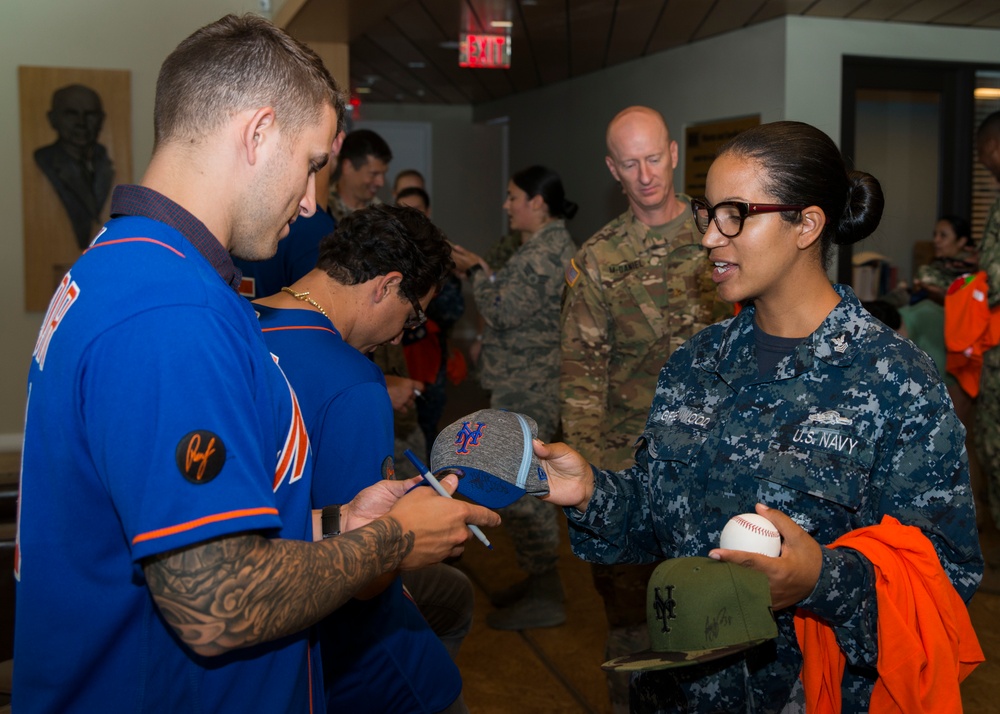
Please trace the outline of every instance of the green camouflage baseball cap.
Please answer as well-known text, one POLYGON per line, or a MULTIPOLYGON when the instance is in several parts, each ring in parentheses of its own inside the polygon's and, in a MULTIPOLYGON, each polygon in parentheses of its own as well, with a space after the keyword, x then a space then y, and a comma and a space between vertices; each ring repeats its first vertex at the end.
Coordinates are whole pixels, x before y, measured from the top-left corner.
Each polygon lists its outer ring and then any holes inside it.
POLYGON ((650 649, 611 660, 601 666, 607 670, 636 671, 658 670, 709 661, 748 649, 778 636, 778 629, 771 610, 769 583, 765 575, 755 570, 705 557, 688 557, 666 560, 654 570, 647 587, 647 622, 651 645, 650 649))

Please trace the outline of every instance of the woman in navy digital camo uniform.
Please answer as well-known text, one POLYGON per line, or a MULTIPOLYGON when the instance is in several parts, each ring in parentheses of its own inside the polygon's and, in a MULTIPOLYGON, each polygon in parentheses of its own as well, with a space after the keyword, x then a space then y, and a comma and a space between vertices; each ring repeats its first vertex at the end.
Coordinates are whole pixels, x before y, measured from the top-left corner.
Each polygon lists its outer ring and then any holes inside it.
POLYGON ((648 562, 681 556, 714 556, 748 565, 768 574, 779 637, 733 657, 682 668, 639 673, 632 681, 632 712, 801 712, 800 657, 793 621, 796 606, 831 625, 847 662, 842 691, 844 712, 866 711, 876 677, 878 617, 872 563, 854 549, 820 547, 857 528, 878 524, 886 513, 928 537, 955 589, 966 602, 977 588, 982 570, 962 427, 930 358, 866 313, 849 287, 830 284, 826 272, 833 244, 851 244, 873 233, 881 217, 883 201, 880 184, 869 174, 847 171, 837 147, 823 132, 802 123, 782 122, 752 128, 724 145, 707 175, 707 200, 691 202, 721 297, 744 306, 738 316, 703 330, 672 355, 662 372, 633 468, 617 473, 593 469, 564 445, 536 447, 550 475, 551 500, 567 507, 574 553, 591 562, 648 562), (779 559, 714 549, 729 517, 756 508, 780 529, 785 542, 779 559))

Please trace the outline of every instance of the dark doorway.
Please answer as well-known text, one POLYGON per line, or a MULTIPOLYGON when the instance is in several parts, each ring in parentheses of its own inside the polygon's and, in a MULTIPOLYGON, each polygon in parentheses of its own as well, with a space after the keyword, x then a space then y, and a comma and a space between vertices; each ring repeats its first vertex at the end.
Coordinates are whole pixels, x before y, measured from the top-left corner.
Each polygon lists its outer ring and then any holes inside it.
MULTIPOLYGON (((851 164, 882 179, 887 199, 886 214, 878 234, 860 247, 887 255, 901 268, 899 278, 908 280, 912 268, 913 242, 929 239, 936 217, 944 213, 971 214, 974 161, 975 99, 976 71, 990 68, 967 64, 913 61, 847 56, 843 61, 841 149, 851 164)), ((852 249, 848 246, 839 253, 837 281, 852 283, 852 249)))

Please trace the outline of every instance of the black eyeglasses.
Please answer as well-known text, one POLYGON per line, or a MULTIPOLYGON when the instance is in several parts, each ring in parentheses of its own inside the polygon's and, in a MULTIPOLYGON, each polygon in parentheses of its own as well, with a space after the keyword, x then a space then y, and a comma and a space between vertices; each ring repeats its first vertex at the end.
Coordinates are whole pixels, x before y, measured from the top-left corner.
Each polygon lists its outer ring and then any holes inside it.
POLYGON ((703 234, 708 230, 710 222, 714 220, 718 229, 722 235, 731 238, 738 236, 742 230, 746 218, 758 214, 780 212, 800 212, 808 206, 801 205, 767 204, 752 203, 736 201, 725 201, 712 206, 704 199, 692 199, 691 207, 697 229, 703 234))
POLYGON ((414 314, 407 319, 403 326, 406 329, 414 329, 420 327, 427 321, 427 317, 417 301, 412 298, 407 297, 414 310, 414 314))

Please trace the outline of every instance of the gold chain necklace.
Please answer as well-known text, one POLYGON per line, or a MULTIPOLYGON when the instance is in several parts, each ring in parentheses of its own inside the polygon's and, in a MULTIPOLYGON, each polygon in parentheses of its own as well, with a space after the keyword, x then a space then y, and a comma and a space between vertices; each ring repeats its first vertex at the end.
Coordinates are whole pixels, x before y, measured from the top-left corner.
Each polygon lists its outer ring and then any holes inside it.
POLYGON ((296 292, 289 287, 282 287, 280 291, 287 293, 298 300, 308 303, 313 306, 328 319, 332 321, 328 314, 322 306, 311 297, 310 296, 310 291, 296 292))

